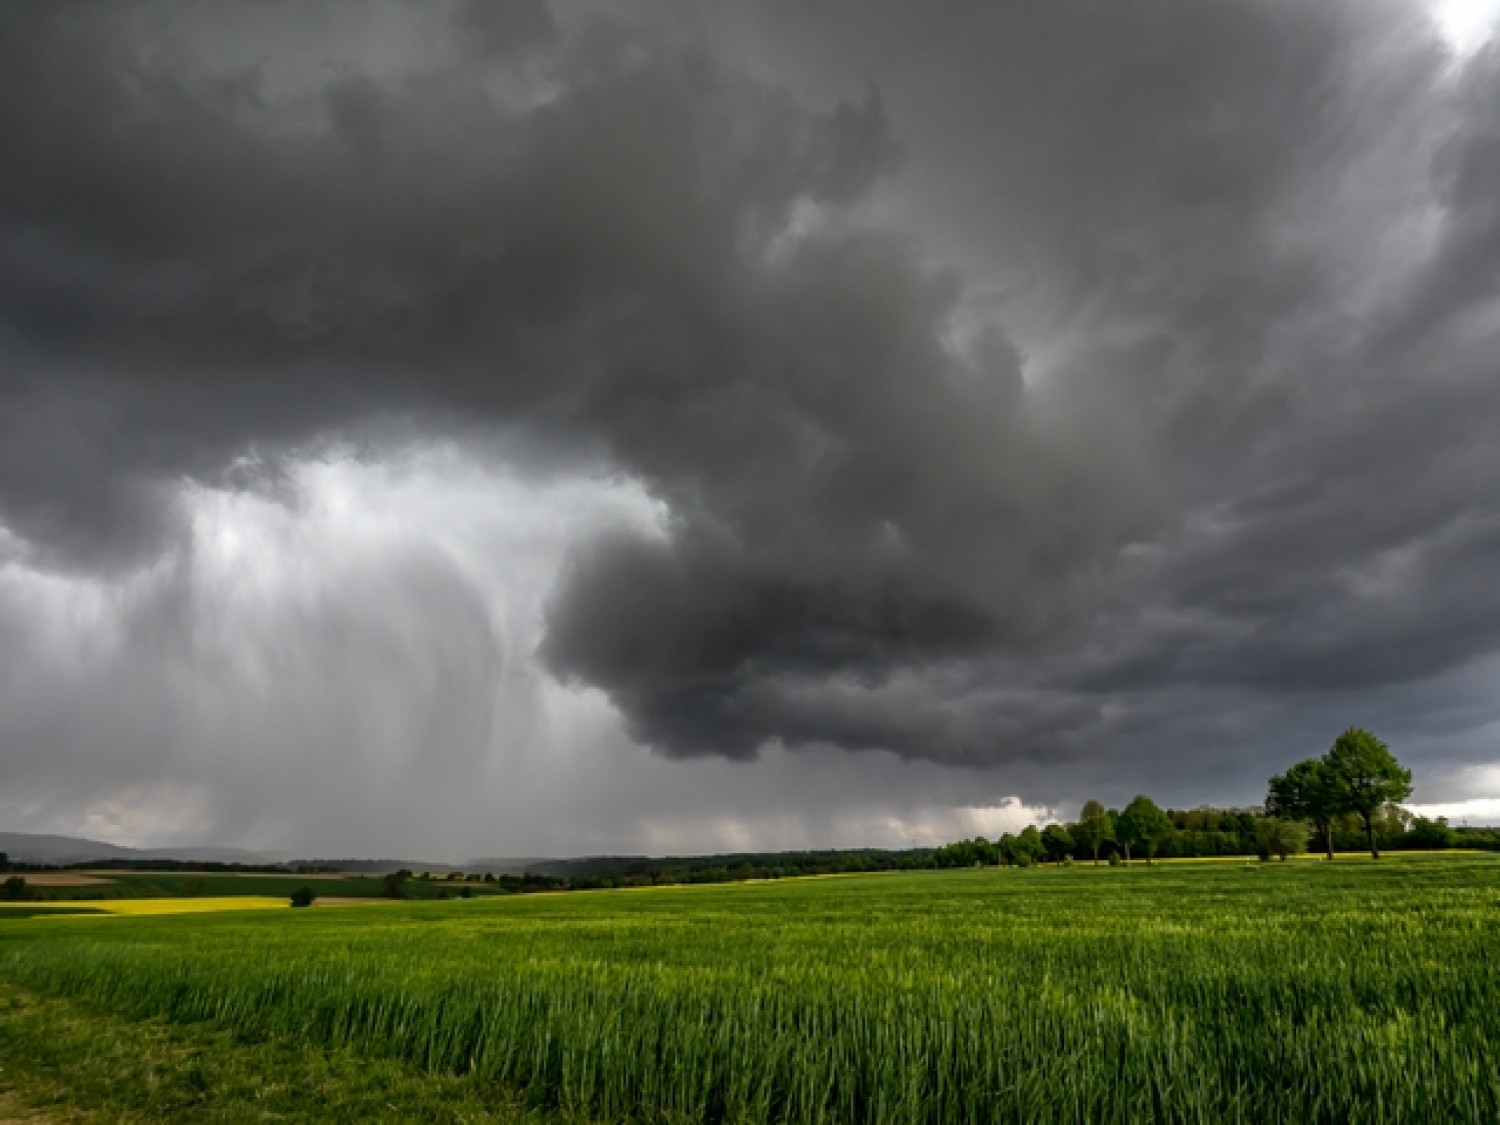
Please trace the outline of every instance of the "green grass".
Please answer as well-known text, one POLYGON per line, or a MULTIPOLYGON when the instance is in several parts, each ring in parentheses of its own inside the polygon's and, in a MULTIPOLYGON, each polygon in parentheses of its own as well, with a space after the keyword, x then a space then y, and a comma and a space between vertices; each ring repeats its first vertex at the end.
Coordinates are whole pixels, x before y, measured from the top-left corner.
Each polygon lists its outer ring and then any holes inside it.
POLYGON ((228 1032, 199 1025, 184 1026, 157 1019, 135 1021, 103 1013, 75 1001, 36 994, 0 980, 0 1121, 63 1120, 126 1122, 402 1121, 535 1123, 544 1119, 459 1077, 424 1074, 395 1060, 367 1060, 348 1050, 308 1050, 284 1040, 247 1043, 228 1032))
POLYGON ((49 903, 17 902, 0 902, 0 922, 40 916, 96 914, 97 910, 91 907, 74 905, 56 905, 49 903))
POLYGON ((0 979, 120 1016, 231 1030, 242 1039, 378 1057, 478 1091, 508 1091, 539 1112, 670 1121, 1491 1121, 1500 1118, 1500 860, 1471 855, 1367 862, 962 871, 408 904, 383 909, 94 920, 34 918, 0 929, 0 979))

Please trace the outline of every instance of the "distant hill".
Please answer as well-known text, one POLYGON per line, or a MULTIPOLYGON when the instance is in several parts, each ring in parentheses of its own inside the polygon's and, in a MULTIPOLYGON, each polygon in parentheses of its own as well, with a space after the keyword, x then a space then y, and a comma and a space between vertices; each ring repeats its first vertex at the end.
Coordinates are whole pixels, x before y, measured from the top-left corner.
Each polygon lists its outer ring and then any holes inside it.
POLYGON ((46 834, 8 833, 0 832, 0 850, 14 862, 38 864, 64 865, 100 861, 120 861, 161 859, 191 862, 254 864, 267 863, 266 857, 243 849, 216 847, 136 849, 83 838, 46 834))
POLYGON ((10 833, 0 832, 0 849, 12 862, 61 866, 95 862, 123 862, 161 860, 258 866, 276 864, 292 868, 305 867, 331 868, 343 871, 381 873, 403 869, 420 872, 490 871, 496 874, 525 874, 540 866, 570 862, 536 858, 476 860, 460 865, 391 858, 357 858, 323 859, 289 858, 290 852, 269 855, 238 848, 208 846, 194 847, 134 848, 83 838, 51 834, 10 833))
POLYGON ((100 859, 123 859, 138 858, 138 853, 133 849, 86 839, 58 835, 42 834, 0 833, 0 851, 16 862, 50 864, 68 864, 100 859))

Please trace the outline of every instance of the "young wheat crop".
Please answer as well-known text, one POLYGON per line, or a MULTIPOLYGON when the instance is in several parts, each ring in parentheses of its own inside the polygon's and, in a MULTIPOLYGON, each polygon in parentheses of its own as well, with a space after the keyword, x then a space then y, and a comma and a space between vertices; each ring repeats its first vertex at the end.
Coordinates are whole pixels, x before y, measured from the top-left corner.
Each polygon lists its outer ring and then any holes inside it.
POLYGON ((1500 1121, 1500 988, 1493 968, 1500 914, 1500 863, 1487 856, 1373 863, 938 872, 783 883, 521 897, 478 903, 401 905, 382 910, 14 922, 0 941, 0 970, 21 982, 134 1016, 163 1015, 311 1045, 346 1046, 517 1091, 535 1106, 606 1119, 701 1121, 993 1122, 998 1121, 1500 1121))

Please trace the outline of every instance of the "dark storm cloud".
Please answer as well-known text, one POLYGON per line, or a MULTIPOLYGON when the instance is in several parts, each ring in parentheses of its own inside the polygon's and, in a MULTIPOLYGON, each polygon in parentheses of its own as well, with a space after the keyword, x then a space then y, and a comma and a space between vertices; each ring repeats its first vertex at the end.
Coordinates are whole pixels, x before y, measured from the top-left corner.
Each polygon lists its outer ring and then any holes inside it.
MULTIPOLYGON (((492 50, 440 69, 377 82, 342 63, 309 90, 270 90, 255 66, 205 75, 187 48, 145 49, 182 9, 56 10, 9 9, 0 142, 7 154, 0 290, 14 342, 7 385, 8 448, 32 444, 6 475, 9 517, 46 547, 59 544, 49 524, 70 522, 67 538, 109 529, 87 506, 74 475, 121 488, 136 476, 197 471, 249 439, 294 439, 361 413, 421 403, 514 416, 535 410, 592 428, 621 402, 661 400, 668 411, 690 395, 701 353, 734 328, 712 323, 749 279, 742 259, 776 233, 797 200, 838 203, 858 193, 891 156, 878 99, 806 114, 782 94, 738 81, 696 50, 631 28, 588 27, 551 59, 544 79, 561 87, 543 103, 514 105, 487 89, 492 50), (22 433, 48 412, 97 465, 75 471, 69 451, 22 433)), ((452 10, 464 48, 516 30, 468 7, 452 10)), ((534 41, 543 14, 517 25, 534 41)))
POLYGON ((151 558, 174 537, 174 483, 219 479, 247 448, 282 451, 377 418, 525 430, 535 447, 639 481, 670 511, 665 536, 606 533, 579 547, 553 589, 540 656, 553 674, 604 690, 640 738, 670 756, 750 756, 769 740, 1019 768, 1086 779, 1157 754, 1189 756, 1232 698, 1246 715, 1269 699, 1347 693, 1442 675, 1497 649, 1500 614, 1485 588, 1500 550, 1496 281, 1497 52, 1455 68, 1411 4, 1181 3, 819 6, 697 10, 483 5, 421 8, 226 9, 237 42, 182 7, 11 6, 0 13, 0 518, 42 566, 106 572, 151 558))

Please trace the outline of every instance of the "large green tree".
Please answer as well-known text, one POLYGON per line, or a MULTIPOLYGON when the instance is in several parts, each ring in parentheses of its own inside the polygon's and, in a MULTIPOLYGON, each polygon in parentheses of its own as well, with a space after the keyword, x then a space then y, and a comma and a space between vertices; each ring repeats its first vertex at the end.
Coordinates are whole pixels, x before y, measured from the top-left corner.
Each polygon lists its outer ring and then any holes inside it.
POLYGON ((1332 769, 1325 760, 1313 758, 1297 763, 1283 773, 1270 778, 1266 809, 1268 815, 1277 818, 1309 821, 1323 840, 1327 856, 1331 860, 1333 856, 1332 832, 1334 820, 1349 809, 1342 790, 1332 769))
POLYGON ((1380 858, 1374 822, 1385 806, 1405 799, 1412 792, 1411 771, 1400 765, 1385 743, 1368 731, 1350 727, 1339 736, 1323 760, 1329 770, 1344 807, 1356 814, 1364 825, 1372 857, 1380 858))
POLYGON ((1135 797, 1115 819, 1116 838, 1124 847, 1128 863, 1132 847, 1145 854, 1149 861, 1161 841, 1171 834, 1173 827, 1169 818, 1150 798, 1142 794, 1135 797))
POLYGON ((1072 830, 1072 834, 1076 840, 1092 852, 1094 864, 1098 864, 1100 847, 1107 842, 1113 842, 1115 838, 1114 818, 1107 808, 1099 801, 1091 799, 1083 805, 1079 820, 1072 830))

